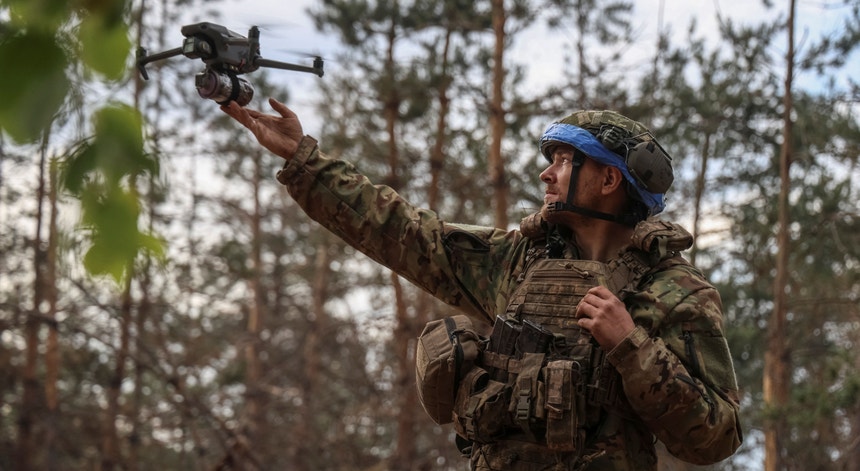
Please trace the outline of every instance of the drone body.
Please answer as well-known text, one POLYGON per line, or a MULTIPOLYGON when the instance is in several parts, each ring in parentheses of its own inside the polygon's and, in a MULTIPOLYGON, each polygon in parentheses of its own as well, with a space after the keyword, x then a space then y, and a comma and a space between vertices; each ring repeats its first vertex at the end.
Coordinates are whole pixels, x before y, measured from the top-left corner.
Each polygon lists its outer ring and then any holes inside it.
POLYGON ((180 55, 193 59, 201 59, 205 65, 204 70, 195 76, 195 86, 200 96, 224 104, 234 101, 243 106, 251 101, 254 91, 253 86, 240 75, 265 67, 311 73, 323 77, 323 60, 319 57, 315 58, 312 67, 263 59, 260 54, 259 29, 255 26, 251 27, 247 38, 218 24, 203 22, 184 26, 181 31, 185 38, 181 47, 148 56, 146 49, 139 47, 137 53, 137 66, 144 80, 148 80, 148 74, 145 68, 146 64, 180 55))

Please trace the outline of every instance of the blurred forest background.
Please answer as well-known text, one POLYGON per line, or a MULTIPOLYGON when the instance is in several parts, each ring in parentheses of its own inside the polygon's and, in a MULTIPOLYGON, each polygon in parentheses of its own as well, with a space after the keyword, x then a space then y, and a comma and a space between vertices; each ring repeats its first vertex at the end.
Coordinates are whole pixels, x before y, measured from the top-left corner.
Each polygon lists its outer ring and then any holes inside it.
MULTIPOLYGON (((244 35, 243 27, 218 16, 218 2, 181 0, 0 0, 0 470, 462 470, 468 467, 452 445, 452 429, 433 425, 416 403, 412 351, 423 324, 450 311, 308 221, 272 177, 281 163, 189 87, 202 63, 181 58, 149 66, 150 82, 141 81, 132 64, 139 43, 155 52, 176 47, 180 25, 214 20, 244 35)), ((673 11, 648 12, 661 27, 658 41, 637 41, 634 2, 621 0, 324 0, 290 19, 313 24, 340 44, 332 60, 346 65, 316 81, 312 95, 323 148, 449 220, 513 228, 542 202, 536 139, 548 123, 580 108, 611 108, 647 123, 674 157, 677 175, 665 217, 684 223, 699 239, 687 256, 704 269, 723 294, 726 326, 741 387, 745 443, 736 456, 712 467, 694 467, 663 456, 661 470, 860 470, 860 214, 860 89, 848 66, 858 61, 860 1, 806 1, 805 9, 838 10, 841 20, 825 31, 795 30, 795 0, 769 1, 759 22, 740 23, 719 17, 719 30, 703 32, 694 24, 671 24, 673 11), (511 60, 509 49, 537 29, 549 31, 563 80, 540 87, 523 85, 530 63, 511 60), (670 27, 684 30, 684 41, 670 40, 670 27)), ((283 72, 260 71, 246 77, 258 88, 252 107, 261 108, 269 95, 292 103, 291 90, 272 79, 283 72)))

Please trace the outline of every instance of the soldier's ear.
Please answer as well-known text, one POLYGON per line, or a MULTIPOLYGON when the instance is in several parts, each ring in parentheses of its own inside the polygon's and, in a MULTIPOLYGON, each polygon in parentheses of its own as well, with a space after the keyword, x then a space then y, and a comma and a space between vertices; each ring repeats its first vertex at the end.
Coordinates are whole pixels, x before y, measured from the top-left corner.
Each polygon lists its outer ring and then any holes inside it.
POLYGON ((602 192, 605 194, 610 194, 620 189, 623 191, 624 176, 618 168, 611 166, 605 166, 602 173, 602 192))

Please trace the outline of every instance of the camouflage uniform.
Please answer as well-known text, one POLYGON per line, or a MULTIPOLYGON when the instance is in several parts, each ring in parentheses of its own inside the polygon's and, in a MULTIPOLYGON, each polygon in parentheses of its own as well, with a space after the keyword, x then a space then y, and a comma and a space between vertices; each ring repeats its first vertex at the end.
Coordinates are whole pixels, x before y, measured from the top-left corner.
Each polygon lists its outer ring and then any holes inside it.
MULTIPOLYGON (((741 432, 738 417, 738 392, 732 362, 723 333, 720 295, 695 268, 686 263, 676 263, 646 277, 637 291, 623 298, 637 328, 606 356, 620 375, 629 410, 625 413, 609 413, 587 439, 587 452, 574 457, 516 437, 476 446, 472 453, 472 468, 481 470, 510 469, 656 470, 657 466, 653 438, 661 440, 673 455, 695 464, 714 463, 731 455, 741 443, 741 432)), ((377 262, 389 268, 441 300, 459 309, 477 322, 489 324, 506 309, 530 258, 544 246, 540 243, 521 232, 442 222, 434 212, 412 206, 389 187, 374 185, 348 162, 330 159, 318 151, 316 140, 305 136, 295 155, 276 176, 310 217, 377 262)))

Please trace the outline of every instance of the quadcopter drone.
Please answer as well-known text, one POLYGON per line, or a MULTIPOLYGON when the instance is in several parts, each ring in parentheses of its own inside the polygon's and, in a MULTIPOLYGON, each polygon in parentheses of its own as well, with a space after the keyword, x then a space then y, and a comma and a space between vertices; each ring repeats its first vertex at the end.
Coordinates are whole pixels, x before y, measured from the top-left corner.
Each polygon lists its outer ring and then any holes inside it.
POLYGON ((315 56, 312 67, 275 61, 262 58, 260 54, 260 32, 257 26, 251 27, 247 38, 220 25, 206 22, 182 26, 181 32, 185 37, 182 46, 149 56, 146 49, 139 47, 137 53, 137 66, 144 80, 149 79, 145 66, 149 63, 180 55, 193 59, 201 59, 206 66, 204 70, 195 76, 195 87, 202 98, 211 99, 223 105, 235 100, 241 107, 247 105, 253 97, 254 89, 250 83, 239 75, 255 71, 261 67, 265 67, 311 73, 323 77, 323 59, 315 56))

